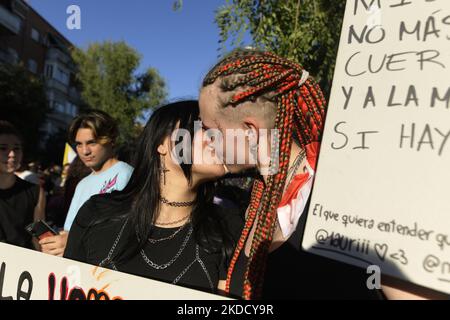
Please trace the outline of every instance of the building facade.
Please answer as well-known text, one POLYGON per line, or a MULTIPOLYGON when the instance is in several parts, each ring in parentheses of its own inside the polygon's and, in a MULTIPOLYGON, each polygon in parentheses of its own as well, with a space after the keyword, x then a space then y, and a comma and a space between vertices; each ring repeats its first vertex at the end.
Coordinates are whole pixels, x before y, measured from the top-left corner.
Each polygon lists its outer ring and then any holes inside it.
POLYGON ((22 0, 0 0, 0 63, 21 64, 31 73, 44 80, 49 104, 51 111, 46 122, 42 127, 43 133, 49 137, 61 130, 66 130, 71 120, 78 114, 81 98, 75 80, 76 67, 70 55, 73 44, 69 41, 41 16, 28 4, 22 0))

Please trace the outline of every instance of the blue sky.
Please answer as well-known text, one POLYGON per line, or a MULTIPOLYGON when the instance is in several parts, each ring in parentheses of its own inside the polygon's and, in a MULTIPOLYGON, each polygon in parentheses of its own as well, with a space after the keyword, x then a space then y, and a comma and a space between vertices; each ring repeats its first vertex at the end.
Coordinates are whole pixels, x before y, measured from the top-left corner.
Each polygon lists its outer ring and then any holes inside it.
POLYGON ((201 80, 210 67, 217 61, 218 51, 219 30, 214 22, 215 10, 220 6, 225 4, 226 0, 184 0, 182 11, 172 11, 173 0, 28 0, 32 7, 73 43, 82 48, 86 48, 90 42, 108 40, 117 41, 124 40, 142 55, 141 69, 151 66, 157 68, 168 84, 169 99, 192 98, 197 98, 201 80), (67 7, 73 4, 78 5, 81 10, 81 30, 69 30, 66 26, 66 21, 69 16, 66 12, 67 7))

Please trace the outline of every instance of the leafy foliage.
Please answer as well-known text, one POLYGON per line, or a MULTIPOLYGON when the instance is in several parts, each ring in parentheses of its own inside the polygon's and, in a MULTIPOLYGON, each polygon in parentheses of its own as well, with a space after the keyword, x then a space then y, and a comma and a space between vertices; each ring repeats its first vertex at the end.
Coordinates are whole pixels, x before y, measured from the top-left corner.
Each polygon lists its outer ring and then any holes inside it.
POLYGON ((220 49, 224 55, 227 51, 227 44, 233 49, 244 45, 244 38, 248 33, 253 40, 252 46, 258 48, 272 51, 281 56, 289 58, 303 65, 319 82, 327 96, 330 90, 339 43, 340 35, 346 0, 227 0, 227 4, 219 8, 216 12, 216 22, 220 29, 220 49))
POLYGON ((138 52, 123 42, 92 43, 86 50, 76 49, 71 53, 78 66, 78 80, 81 84, 83 99, 89 107, 102 110, 108 113, 118 121, 121 131, 120 141, 123 142, 133 138, 137 133, 137 122, 145 112, 159 105, 165 100, 167 95, 165 82, 156 69, 148 68, 144 73, 136 73, 142 59, 138 52))
POLYGON ((46 118, 49 108, 44 88, 44 84, 41 80, 30 73, 21 65, 16 65, 0 64, 0 119, 9 121, 16 126, 23 136, 25 141, 26 158, 32 159, 38 154, 38 146, 42 136, 40 129, 46 118))

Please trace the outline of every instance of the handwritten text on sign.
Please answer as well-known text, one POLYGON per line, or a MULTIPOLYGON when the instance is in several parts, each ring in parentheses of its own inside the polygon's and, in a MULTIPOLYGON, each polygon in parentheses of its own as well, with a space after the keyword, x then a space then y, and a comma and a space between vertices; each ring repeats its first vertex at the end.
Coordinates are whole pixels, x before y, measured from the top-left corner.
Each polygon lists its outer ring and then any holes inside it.
POLYGON ((319 164, 303 244, 305 250, 360 266, 377 263, 383 272, 437 290, 450 293, 450 166, 450 0, 348 0, 347 4, 319 164))
POLYGON ((53 256, 22 248, 0 243, 0 300, 123 300, 143 300, 192 299, 221 300, 227 298, 177 286, 139 277, 53 256))

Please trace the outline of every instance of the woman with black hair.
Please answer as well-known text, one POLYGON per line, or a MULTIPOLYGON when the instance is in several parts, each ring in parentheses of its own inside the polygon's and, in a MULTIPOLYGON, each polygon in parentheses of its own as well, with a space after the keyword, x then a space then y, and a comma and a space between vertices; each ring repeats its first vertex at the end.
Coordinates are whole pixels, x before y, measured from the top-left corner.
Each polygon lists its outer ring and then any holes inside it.
POLYGON ((243 220, 238 213, 225 212, 213 204, 213 181, 226 173, 226 169, 211 151, 202 139, 195 139, 193 144, 187 138, 202 134, 202 130, 194 131, 194 123, 198 118, 199 109, 197 101, 186 101, 169 104, 155 111, 146 126, 137 145, 134 164, 135 169, 126 188, 122 191, 106 195, 96 195, 86 202, 79 211, 71 230, 64 257, 140 276, 177 284, 196 289, 216 292, 220 280, 225 280, 227 267, 243 225, 243 220), (210 159, 204 159, 203 163, 180 162, 173 158, 173 146, 171 137, 178 128, 180 132, 189 133, 181 138, 184 144, 187 140, 192 148, 183 149, 183 159, 188 159, 196 152, 202 152, 203 157, 210 155, 210 159), (201 145, 195 144, 201 140, 201 145))

